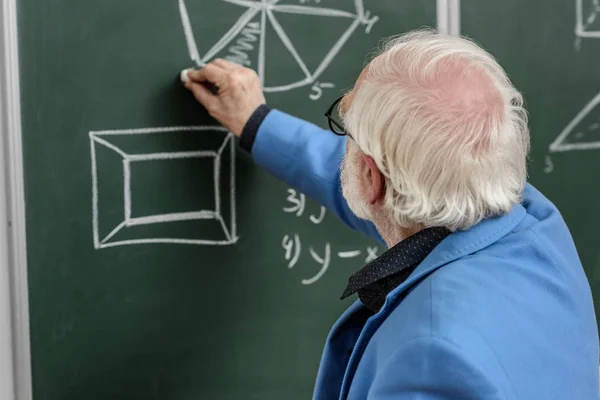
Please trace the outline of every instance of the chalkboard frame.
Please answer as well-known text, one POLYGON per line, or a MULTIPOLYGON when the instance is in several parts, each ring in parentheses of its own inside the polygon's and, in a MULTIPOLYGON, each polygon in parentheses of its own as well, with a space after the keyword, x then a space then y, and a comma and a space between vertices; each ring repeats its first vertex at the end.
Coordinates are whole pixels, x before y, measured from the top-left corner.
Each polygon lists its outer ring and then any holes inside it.
MULTIPOLYGON (((0 132, 2 136, 0 143, 0 243, 0 398, 7 400, 33 400, 32 385, 27 268, 25 191, 24 187, 20 87, 19 51, 18 47, 17 0, 0 0, 0 132)), ((460 0, 436 0, 437 29, 441 32, 456 36, 460 34, 460 0)))
POLYGON ((2 29, 0 34, 0 130, 2 137, 0 148, 2 167, 0 178, 0 275, 0 372, 0 397, 9 400, 32 400, 31 371, 29 333, 29 318, 26 249, 25 212, 21 128, 21 120, 17 18, 17 0, 1 0, 0 17, 2 29))

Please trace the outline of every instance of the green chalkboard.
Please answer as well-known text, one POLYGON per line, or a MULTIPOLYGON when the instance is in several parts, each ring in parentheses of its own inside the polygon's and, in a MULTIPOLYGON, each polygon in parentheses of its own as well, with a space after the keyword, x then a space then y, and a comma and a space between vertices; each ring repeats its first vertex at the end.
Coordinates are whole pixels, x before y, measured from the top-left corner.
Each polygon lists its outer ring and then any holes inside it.
MULTIPOLYGON (((350 301, 338 300, 350 274, 383 248, 346 228, 314 202, 301 196, 257 167, 228 134, 213 121, 178 82, 179 70, 192 66, 179 0, 20 0, 18 6, 31 344, 34 400, 162 399, 307 399, 311 395, 323 344, 330 327, 350 301)), ((366 55, 377 47, 381 38, 418 27, 435 25, 435 1, 384 0, 254 1, 186 0, 185 5, 200 56, 232 58, 260 71, 270 105, 326 127, 323 112, 338 95, 352 85, 363 66, 366 55)))
POLYGON ((516 86, 524 93, 530 115, 532 150, 530 162, 530 180, 558 206, 571 230, 594 294, 597 309, 600 303, 600 246, 596 228, 600 222, 600 190, 597 184, 600 180, 598 164, 600 153, 600 10, 595 0, 575 0, 553 1, 534 0, 524 1, 516 0, 496 1, 462 0, 462 32, 475 39, 495 55, 508 72, 516 86))

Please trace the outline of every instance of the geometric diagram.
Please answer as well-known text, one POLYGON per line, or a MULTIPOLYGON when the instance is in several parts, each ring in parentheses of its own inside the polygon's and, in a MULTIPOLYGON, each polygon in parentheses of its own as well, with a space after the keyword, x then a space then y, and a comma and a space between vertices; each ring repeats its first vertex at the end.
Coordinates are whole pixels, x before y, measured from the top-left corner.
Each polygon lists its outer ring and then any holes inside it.
MULTIPOLYGON (((220 39, 201 57, 199 53, 192 26, 201 29, 203 24, 194 24, 194 19, 190 18, 185 0, 179 0, 179 9, 190 58, 199 67, 203 66, 210 60, 217 57, 226 59, 237 64, 256 69, 264 92, 280 92, 315 83, 360 24, 365 24, 367 34, 378 20, 377 16, 371 17, 369 12, 364 11, 363 0, 319 0, 313 5, 297 4, 299 0, 222 0, 229 5, 233 5, 231 12, 239 16, 220 39), (315 40, 310 34, 316 26, 327 26, 327 32, 315 40)), ((203 30, 202 35, 207 36, 203 30)))
MULTIPOLYGON (((549 152, 559 152, 577 150, 600 149, 600 92, 594 97, 588 103, 563 130, 549 147, 549 152)), ((579 38, 600 38, 600 0, 576 0, 576 16, 577 16, 575 33, 579 38)))
POLYGON ((589 102, 565 128, 556 139, 549 147, 550 152, 559 152, 575 150, 579 150, 600 149, 600 92, 589 102))
POLYGON ((594 38, 600 38, 600 0, 576 0, 576 35, 580 37, 594 38))
POLYGON ((92 172, 93 234, 94 248, 99 249, 124 245, 152 243, 170 243, 200 245, 229 245, 237 242, 235 202, 235 144, 231 133, 219 126, 192 126, 125 130, 89 131, 91 151, 92 172))

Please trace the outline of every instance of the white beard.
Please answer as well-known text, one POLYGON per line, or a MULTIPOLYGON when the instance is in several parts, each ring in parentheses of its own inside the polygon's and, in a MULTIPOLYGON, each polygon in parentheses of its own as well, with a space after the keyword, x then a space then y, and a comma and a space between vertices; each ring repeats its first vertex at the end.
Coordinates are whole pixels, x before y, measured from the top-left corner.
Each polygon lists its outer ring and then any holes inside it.
POLYGON ((358 163, 355 157, 351 157, 349 161, 347 154, 343 158, 340 168, 340 175, 343 197, 345 198, 350 209, 358 218, 371 221, 372 213, 365 200, 360 187, 358 177, 359 173, 358 168, 358 163))

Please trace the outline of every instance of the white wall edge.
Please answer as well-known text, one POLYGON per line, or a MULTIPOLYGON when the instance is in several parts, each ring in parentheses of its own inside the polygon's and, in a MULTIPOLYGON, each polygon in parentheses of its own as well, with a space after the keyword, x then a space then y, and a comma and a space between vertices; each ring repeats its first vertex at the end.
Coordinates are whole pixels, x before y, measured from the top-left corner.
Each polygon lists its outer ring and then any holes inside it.
POLYGON ((455 36, 461 36, 461 15, 460 0, 448 0, 449 4, 448 11, 448 34, 455 36))
POLYGON ((461 36, 460 17, 460 0, 436 0, 437 29, 439 33, 455 36, 461 36))
POLYGON ((26 236, 22 143, 18 39, 17 0, 0 0, 0 135, 0 313, 0 398, 4 400, 32 400, 28 288, 27 273, 26 236))
POLYGON ((448 26, 449 20, 448 16, 449 4, 449 0, 436 0, 436 9, 437 29, 439 33, 448 34, 449 32, 449 24, 448 26))

